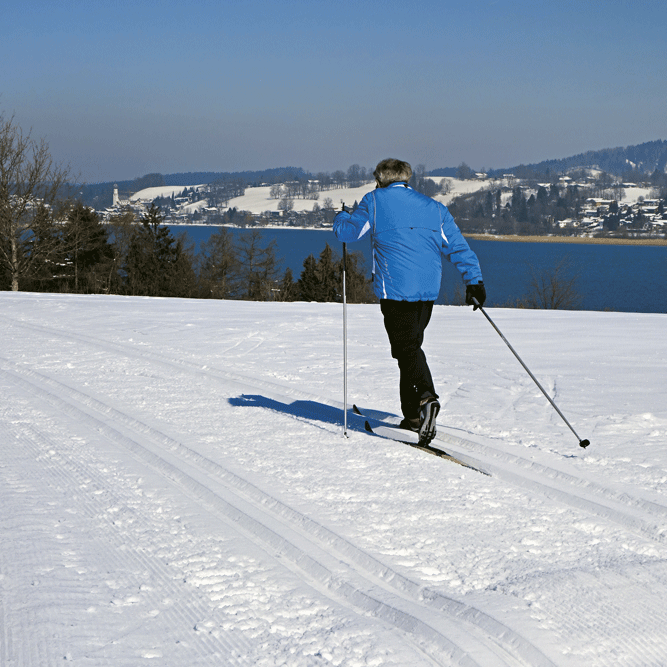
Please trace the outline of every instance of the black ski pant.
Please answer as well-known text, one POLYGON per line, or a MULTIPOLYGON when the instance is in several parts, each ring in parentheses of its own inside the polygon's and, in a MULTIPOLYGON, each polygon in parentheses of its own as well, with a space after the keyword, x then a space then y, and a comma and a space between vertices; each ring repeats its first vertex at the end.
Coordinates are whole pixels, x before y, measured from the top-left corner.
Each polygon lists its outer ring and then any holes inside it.
POLYGON ((386 330, 390 341, 392 357, 397 360, 400 373, 399 387, 402 412, 405 418, 414 419, 419 417, 419 405, 422 398, 431 395, 437 398, 432 378, 422 346, 424 337, 424 332, 430 320, 434 303, 433 301, 421 301, 413 302, 382 299, 380 304, 386 330))

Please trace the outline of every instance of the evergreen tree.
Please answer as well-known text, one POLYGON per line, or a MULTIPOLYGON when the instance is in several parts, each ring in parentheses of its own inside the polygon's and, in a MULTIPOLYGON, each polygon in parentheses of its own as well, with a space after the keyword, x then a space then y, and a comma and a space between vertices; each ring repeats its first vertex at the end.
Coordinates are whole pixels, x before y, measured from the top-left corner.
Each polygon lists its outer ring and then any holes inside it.
MULTIPOLYGON (((298 281, 299 299, 306 301, 331 302, 342 301, 343 261, 327 244, 316 262, 313 255, 308 256, 304 262, 304 268, 298 281)), ((362 254, 358 252, 347 253, 347 263, 345 277, 347 302, 352 303, 368 303, 377 301, 372 291, 371 281, 367 279, 363 270, 364 259, 362 254)))
POLYGON ((537 193, 537 200, 542 203, 546 203, 546 202, 548 198, 548 193, 545 187, 543 186, 539 186, 537 193))
POLYGON ((277 279, 276 241, 272 240, 268 245, 262 247, 262 236, 260 230, 254 230, 241 236, 238 247, 240 270, 240 279, 241 285, 240 290, 241 298, 257 301, 266 301, 270 299, 272 288, 277 279))
POLYGON ((240 268, 237 256, 237 249, 233 241, 233 237, 230 231, 224 227, 220 227, 217 232, 211 235, 208 240, 202 243, 200 257, 201 264, 200 277, 204 296, 222 299, 234 298, 237 294, 240 279, 239 272, 240 268))
POLYGON ((428 178, 425 165, 421 164, 415 167, 411 178, 408 184, 415 190, 429 197, 433 197, 438 193, 438 188, 436 184, 432 179, 428 178))
POLYGON ((26 290, 45 292, 66 290, 67 270, 67 260, 63 241, 62 226, 55 223, 51 210, 43 205, 35 207, 30 231, 25 234, 18 245, 18 254, 30 269, 25 271, 21 281, 21 287, 26 290))
POLYGON ((512 213, 516 220, 520 222, 526 222, 528 218, 528 212, 526 200, 520 187, 514 188, 512 199, 512 213))
POLYGON ((285 271, 282 279, 278 284, 275 300, 285 302, 294 301, 298 298, 299 294, 298 284, 294 282, 291 269, 288 267, 285 271))
MULTIPOLYGON (((372 281, 366 277, 364 269, 364 258, 362 253, 358 252, 348 252, 345 278, 346 288, 346 299, 348 303, 373 303, 378 301, 372 289, 372 281)), ((341 276, 341 294, 342 292, 342 282, 343 260, 341 259, 339 263, 339 272, 341 276)))
POLYGON ((317 262, 313 255, 308 256, 303 264, 304 268, 298 283, 300 298, 305 301, 334 302, 338 300, 342 289, 340 259, 327 242, 317 262))
POLYGON ((323 301, 322 292, 317 269, 317 261, 311 253, 303 262, 303 270, 297 283, 298 292, 300 300, 309 302, 312 301, 323 301))
POLYGON ((321 253, 315 271, 317 279, 319 283, 319 297, 316 301, 335 302, 342 289, 342 284, 338 268, 336 265, 338 258, 333 256, 335 254, 327 242, 324 249, 321 253))
POLYGON ((130 245, 135 233, 135 213, 127 207, 120 213, 110 217, 107 227, 109 235, 112 240, 111 246, 112 250, 112 261, 107 278, 107 291, 114 293, 125 293, 127 289, 126 282, 127 277, 125 272, 130 245))
POLYGON ((107 277, 109 265, 113 258, 113 251, 108 242, 108 234, 95 211, 77 201, 69 214, 64 229, 64 244, 72 274, 70 287, 76 292, 95 292, 99 291, 101 283, 107 277))
POLYGON ((127 278, 127 292, 132 295, 157 296, 172 296, 183 297, 192 295, 195 282, 191 259, 185 250, 183 238, 175 239, 167 226, 162 225, 163 220, 159 207, 153 205, 142 219, 142 225, 135 230, 131 239, 125 267, 127 278))

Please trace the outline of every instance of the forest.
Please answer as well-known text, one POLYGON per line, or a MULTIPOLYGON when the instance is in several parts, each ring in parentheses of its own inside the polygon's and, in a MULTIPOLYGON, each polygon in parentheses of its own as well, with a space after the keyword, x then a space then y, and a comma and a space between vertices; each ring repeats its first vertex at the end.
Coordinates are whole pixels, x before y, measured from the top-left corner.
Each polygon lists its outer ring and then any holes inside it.
MULTIPOLYGON (((259 229, 245 230, 235 238, 226 227, 219 227, 197 252, 184 234, 175 236, 164 222, 160 208, 154 204, 138 220, 134 212, 127 210, 111 218, 108 224, 103 224, 95 211, 77 201, 68 213, 64 224, 54 222, 49 215, 35 217, 33 228, 22 237, 16 252, 24 261, 19 261, 13 274, 9 262, 0 262, 0 290, 91 294, 95 293, 167 297, 291 301, 342 301, 342 259, 327 245, 318 258, 311 256, 305 259, 302 274, 296 280, 288 267, 282 274, 274 241, 266 243, 259 229)), ((346 295, 350 304, 375 301, 361 253, 349 253, 346 267, 346 295)))

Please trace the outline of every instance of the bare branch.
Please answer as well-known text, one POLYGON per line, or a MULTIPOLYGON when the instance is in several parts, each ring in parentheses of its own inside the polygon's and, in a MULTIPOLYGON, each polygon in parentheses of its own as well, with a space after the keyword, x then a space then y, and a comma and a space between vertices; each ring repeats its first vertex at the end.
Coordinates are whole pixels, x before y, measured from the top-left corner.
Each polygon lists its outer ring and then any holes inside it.
POLYGON ((10 275, 12 290, 18 291, 21 279, 28 274, 35 264, 53 250, 44 238, 39 244, 40 229, 48 218, 52 224, 61 218, 68 204, 61 196, 69 175, 69 169, 54 163, 45 140, 34 140, 29 133, 25 135, 12 117, 7 119, 0 113, 0 270, 10 275))

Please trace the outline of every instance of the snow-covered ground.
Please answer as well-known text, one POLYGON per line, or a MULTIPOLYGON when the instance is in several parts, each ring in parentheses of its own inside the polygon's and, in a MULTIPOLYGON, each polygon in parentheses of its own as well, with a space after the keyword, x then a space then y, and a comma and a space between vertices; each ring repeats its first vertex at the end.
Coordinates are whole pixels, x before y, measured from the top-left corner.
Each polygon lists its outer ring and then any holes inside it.
MULTIPOLYGON (((424 344, 443 402, 436 445, 489 472, 489 476, 363 431, 363 421, 350 414, 348 439, 342 435, 342 306, 335 304, 289 304, 2 293, 0 302, 0 666, 88 665, 193 667, 199 665, 318 666, 322 665, 649 666, 667 665, 667 315, 543 311, 489 310, 491 316, 590 447, 584 450, 480 313, 457 307, 436 307, 424 344)), ((397 376, 377 305, 348 306, 348 381, 350 398, 359 405, 397 415, 397 376)))
POLYGON ((130 201, 142 201, 149 202, 158 197, 175 197, 180 195, 184 190, 189 189, 199 190, 207 186, 203 185, 188 186, 184 185, 180 185, 176 186, 158 186, 146 188, 135 193, 130 196, 130 201))
MULTIPOLYGON (((294 210, 298 212, 312 211, 314 206, 323 207, 326 199, 331 199, 334 208, 339 210, 341 202, 351 207, 354 203, 359 201, 374 187, 374 183, 368 183, 360 187, 328 190, 320 192, 317 200, 307 199, 293 199, 294 210)), ((279 211, 280 199, 270 197, 271 186, 247 187, 244 195, 230 200, 228 204, 229 208, 235 207, 240 210, 256 214, 279 211)), ((445 195, 439 195, 435 198, 448 205, 458 195, 476 191, 490 186, 491 182, 479 180, 461 180, 448 178, 450 185, 450 192, 445 195)), ((180 194, 186 186, 164 186, 144 189, 132 195, 130 199, 134 201, 151 201, 158 196, 169 197, 180 194)), ((438 182, 442 181, 443 177, 435 177, 431 180, 438 182)), ((206 186, 193 186, 198 189, 206 186)))
MULTIPOLYGON (((312 211, 315 205, 323 208, 326 198, 331 199, 334 208, 339 210, 342 202, 349 207, 358 202, 374 187, 374 183, 368 183, 360 187, 329 190, 320 192, 317 200, 305 199, 293 199, 294 210, 298 212, 312 211)), ((280 199, 270 197, 271 186, 247 187, 244 195, 230 200, 228 206, 257 215, 267 212, 279 212, 280 199)), ((465 180, 443 177, 431 177, 436 182, 447 181, 449 185, 449 193, 436 195, 434 198, 448 206, 458 196, 475 192, 484 189, 493 189, 508 185, 505 179, 491 180, 483 180, 479 179, 465 180)), ((134 201, 151 201, 159 196, 168 197, 181 193, 187 186, 163 186, 144 189, 132 195, 130 199, 134 201)), ((653 191, 649 188, 627 187, 621 204, 635 204, 640 197, 651 198, 653 191)), ((208 202, 202 201, 185 207, 184 210, 191 213, 198 208, 206 207, 208 202)), ((503 197, 503 205, 512 198, 511 192, 504 192, 503 197)), ((194 189, 200 189, 206 186, 198 185, 194 189)))

